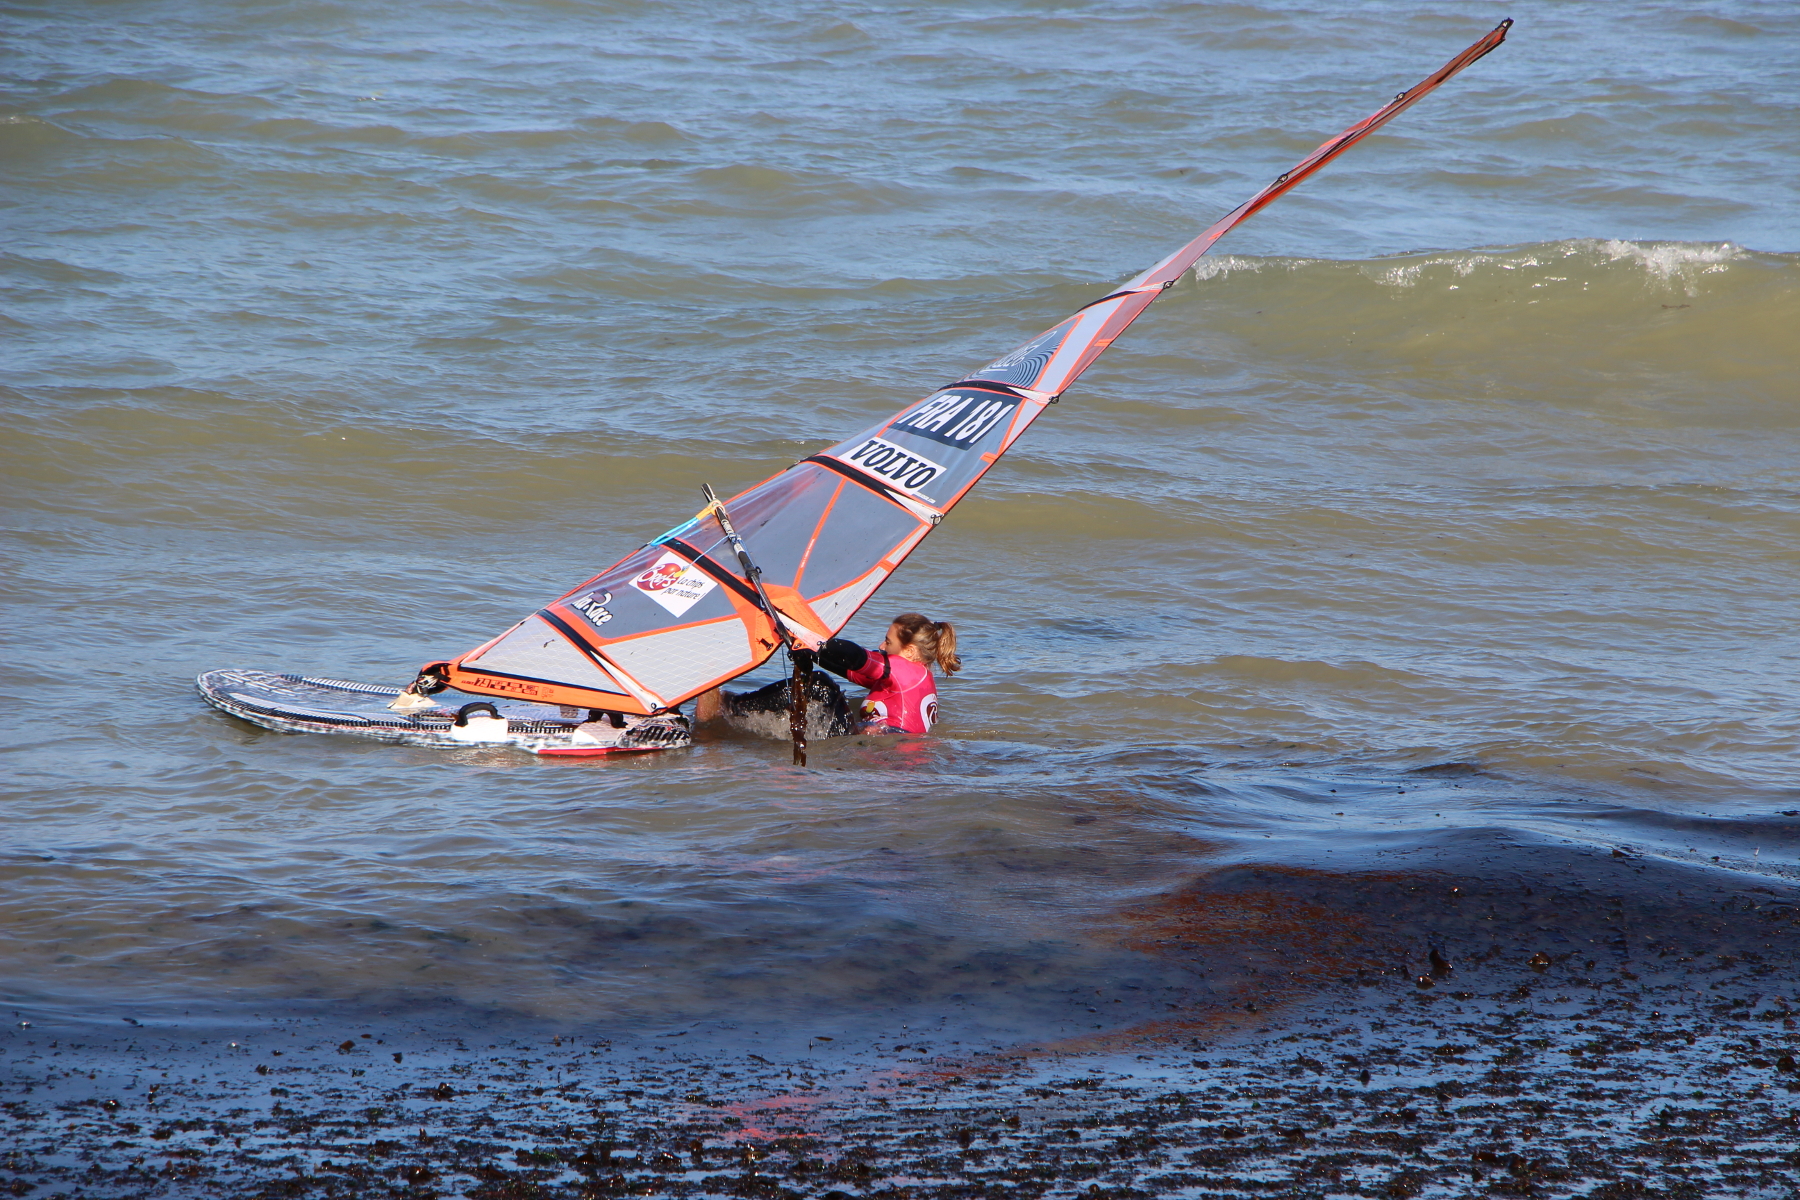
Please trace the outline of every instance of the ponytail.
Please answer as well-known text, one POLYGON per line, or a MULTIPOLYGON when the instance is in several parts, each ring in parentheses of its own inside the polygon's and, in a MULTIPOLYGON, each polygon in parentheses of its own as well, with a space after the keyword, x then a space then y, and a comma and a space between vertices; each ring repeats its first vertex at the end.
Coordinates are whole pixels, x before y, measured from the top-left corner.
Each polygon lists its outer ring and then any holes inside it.
POLYGON ((956 650, 956 636, 953 626, 948 622, 939 622, 934 625, 935 639, 935 660, 947 676, 956 674, 961 668, 961 662, 956 650))
POLYGON ((901 644, 917 648, 926 665, 936 664, 948 676, 958 672, 962 665, 956 650, 956 633, 950 622, 933 622, 921 614, 910 612, 895 617, 892 623, 900 630, 901 644))

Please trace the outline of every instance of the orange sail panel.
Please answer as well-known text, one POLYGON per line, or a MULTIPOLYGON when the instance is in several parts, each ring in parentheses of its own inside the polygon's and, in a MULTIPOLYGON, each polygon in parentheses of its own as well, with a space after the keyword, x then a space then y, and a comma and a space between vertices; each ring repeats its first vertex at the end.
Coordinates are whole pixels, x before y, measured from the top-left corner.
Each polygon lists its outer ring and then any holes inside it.
MULTIPOLYGON (((840 630, 926 535, 1036 419, 1162 291, 1174 283, 1223 236, 1505 39, 1507 20, 1428 78, 1331 140, 1180 250, 1044 333, 964 379, 728 500, 725 506, 759 569, 772 606, 792 629, 826 637, 840 630)), ((759 666, 783 644, 710 509, 664 534, 493 639, 449 663, 449 682, 463 691, 645 714, 674 705, 759 666)))

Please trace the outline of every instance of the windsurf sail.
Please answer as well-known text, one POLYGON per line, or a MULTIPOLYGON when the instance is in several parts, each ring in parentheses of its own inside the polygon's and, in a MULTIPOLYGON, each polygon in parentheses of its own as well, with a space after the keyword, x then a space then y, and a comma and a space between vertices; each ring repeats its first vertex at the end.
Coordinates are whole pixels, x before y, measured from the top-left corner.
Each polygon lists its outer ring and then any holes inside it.
POLYGON ((760 665, 790 640, 828 637, 839 631, 999 458, 1161 292, 1171 286, 1222 237, 1504 41, 1508 19, 1416 86, 1327 142, 1185 246, 1025 344, 891 417, 815 454, 724 502, 739 537, 754 555, 760 580, 742 565, 714 504, 584 582, 498 636, 439 668, 448 683, 462 691, 622 712, 650 713, 669 708, 760 665))

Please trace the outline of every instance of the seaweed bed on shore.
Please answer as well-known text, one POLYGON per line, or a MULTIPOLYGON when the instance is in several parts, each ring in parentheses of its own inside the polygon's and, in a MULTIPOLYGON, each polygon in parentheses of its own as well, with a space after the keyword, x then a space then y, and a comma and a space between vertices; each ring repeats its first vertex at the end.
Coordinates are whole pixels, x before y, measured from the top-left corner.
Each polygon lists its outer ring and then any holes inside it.
POLYGON ((233 1023, 14 1021, 5 1039, 0 1195, 17 1197, 374 1196, 508 1198, 634 1195, 846 1198, 1382 1196, 1794 1197, 1800 1194, 1800 1071, 1796 1069, 1795 909, 1784 881, 1692 872, 1672 881, 1622 854, 1584 859, 1585 886, 1487 885, 1447 874, 1341 875, 1270 868, 1225 870, 1128 915, 1129 935, 1170 955, 1203 955, 1233 928, 1262 952, 1203 1002, 1077 1037, 978 1049, 946 1019, 884 1035, 789 1035, 758 1044, 696 1027, 657 1034, 556 1030, 493 1018, 460 1026, 331 1010, 233 1023))

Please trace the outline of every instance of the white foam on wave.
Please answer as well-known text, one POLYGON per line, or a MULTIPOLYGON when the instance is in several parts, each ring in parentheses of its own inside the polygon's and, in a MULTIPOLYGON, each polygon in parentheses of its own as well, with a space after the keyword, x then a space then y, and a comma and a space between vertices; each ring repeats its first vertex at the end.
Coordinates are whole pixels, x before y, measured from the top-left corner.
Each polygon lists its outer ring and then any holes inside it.
MULTIPOLYGON (((1459 279, 1481 271, 1528 272, 1549 268, 1587 267, 1601 270, 1616 265, 1639 269, 1647 284, 1678 287, 1692 295, 1701 277, 1725 271, 1748 252, 1734 243, 1635 242, 1622 239, 1581 238, 1537 245, 1434 252, 1356 263, 1343 263, 1307 258, 1262 258, 1231 255, 1203 258, 1193 269, 1197 283, 1226 278, 1235 273, 1292 272, 1313 266, 1354 267, 1375 283, 1403 290, 1431 282, 1430 277, 1446 270, 1459 279)), ((1544 277, 1548 282, 1569 282, 1572 273, 1544 277)))
POLYGON ((1730 263, 1743 256, 1744 250, 1734 243, 1702 244, 1666 242, 1639 243, 1613 239, 1597 244, 1614 261, 1630 260, 1642 266, 1647 273, 1664 282, 1680 282, 1690 288, 1698 276, 1726 271, 1730 263))
POLYGON ((1201 258, 1191 271, 1197 283, 1219 278, 1225 278, 1234 273, 1260 273, 1266 270, 1282 270, 1291 272, 1326 260, 1299 258, 1266 258, 1248 257, 1228 254, 1201 258))
POLYGON ((1372 263, 1363 265, 1363 271, 1376 282, 1390 287, 1405 288, 1416 286, 1426 272, 1438 267, 1449 267, 1457 277, 1467 277, 1486 265, 1509 271, 1547 265, 1535 252, 1514 250, 1504 252, 1462 251, 1433 254, 1406 262, 1379 265, 1372 263))

